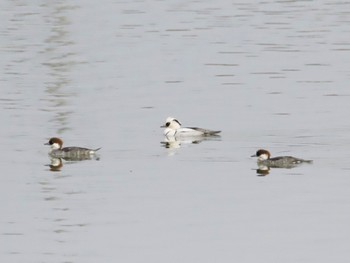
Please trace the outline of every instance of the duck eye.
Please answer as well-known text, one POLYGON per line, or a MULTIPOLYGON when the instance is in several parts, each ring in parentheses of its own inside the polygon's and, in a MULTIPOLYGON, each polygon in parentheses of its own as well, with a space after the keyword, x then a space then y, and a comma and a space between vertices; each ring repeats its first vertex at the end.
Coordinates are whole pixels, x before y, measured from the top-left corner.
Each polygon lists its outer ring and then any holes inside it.
POLYGON ((167 122, 166 125, 166 127, 169 127, 170 126, 170 122, 167 122))
POLYGON ((51 138, 49 141, 50 146, 51 145, 53 144, 53 140, 51 138))

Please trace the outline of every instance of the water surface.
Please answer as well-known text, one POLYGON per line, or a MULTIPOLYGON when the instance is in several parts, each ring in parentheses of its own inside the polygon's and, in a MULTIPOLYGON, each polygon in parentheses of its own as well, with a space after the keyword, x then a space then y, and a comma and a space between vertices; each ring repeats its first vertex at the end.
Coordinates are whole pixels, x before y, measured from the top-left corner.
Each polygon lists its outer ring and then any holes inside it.
POLYGON ((1 10, 0 42, 2 47, 0 105, 3 124, 0 133, 2 174, 0 183, 2 215, 0 232, 3 242, 0 257, 2 262, 167 262, 346 262, 349 257, 350 184, 348 154, 350 138, 349 109, 350 48, 349 33, 350 4, 342 1, 166 1, 63 1, 5 1, 0 4, 1 10), (223 130, 220 138, 195 142, 183 142, 172 148, 164 148, 161 126, 169 115, 176 117, 185 125, 223 130), (99 161, 62 162, 62 168, 52 170, 44 143, 52 136, 63 137, 66 146, 102 147, 99 161), (258 176, 255 160, 249 157, 259 148, 269 149, 273 155, 290 155, 314 160, 314 164, 301 166, 294 169, 271 169, 266 176, 258 176))

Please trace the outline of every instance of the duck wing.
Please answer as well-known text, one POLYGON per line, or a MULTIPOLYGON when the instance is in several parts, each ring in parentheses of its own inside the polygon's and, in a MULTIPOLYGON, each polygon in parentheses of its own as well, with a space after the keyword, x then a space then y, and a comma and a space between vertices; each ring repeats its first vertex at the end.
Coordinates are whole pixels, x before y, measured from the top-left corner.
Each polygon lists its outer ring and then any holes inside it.
POLYGON ((192 129, 199 132, 203 133, 205 135, 216 135, 222 131, 212 130, 206 129, 195 127, 189 127, 187 128, 192 129))

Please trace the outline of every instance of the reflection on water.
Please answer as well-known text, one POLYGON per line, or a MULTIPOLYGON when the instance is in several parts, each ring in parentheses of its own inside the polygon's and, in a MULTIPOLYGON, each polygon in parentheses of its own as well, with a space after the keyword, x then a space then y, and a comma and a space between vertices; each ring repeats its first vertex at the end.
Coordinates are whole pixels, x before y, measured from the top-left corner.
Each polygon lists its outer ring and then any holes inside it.
POLYGON ((46 5, 47 11, 51 14, 45 17, 45 24, 50 26, 50 32, 45 40, 44 50, 41 52, 45 59, 41 65, 46 66, 50 80, 45 82, 46 90, 48 94, 47 99, 50 104, 48 109, 54 114, 50 120, 55 123, 57 129, 57 134, 61 134, 70 129, 69 118, 73 112, 70 108, 71 100, 75 98, 78 94, 73 90, 68 87, 72 85, 70 75, 75 65, 79 63, 76 58, 76 54, 73 50, 75 42, 70 37, 70 28, 71 23, 68 13, 72 10, 76 8, 68 3, 61 2, 58 4, 46 5))
POLYGON ((258 176, 265 176, 269 174, 270 174, 271 170, 272 167, 272 171, 274 169, 291 169, 296 167, 299 165, 294 165, 283 167, 275 167, 266 165, 258 164, 258 169, 255 169, 258 176))
POLYGON ((51 163, 47 165, 50 167, 50 171, 56 172, 61 170, 62 166, 63 168, 63 163, 61 158, 51 158, 50 162, 51 163))
POLYGON ((61 133, 70 128, 68 119, 73 110, 69 108, 70 100, 77 95, 75 91, 68 88, 71 83, 71 72, 76 64, 81 63, 77 58, 75 51, 72 51, 75 43, 71 38, 70 28, 71 24, 69 13, 76 8, 66 1, 52 2, 40 5, 18 1, 8 1, 2 7, 3 14, 2 21, 4 26, 0 32, 1 39, 0 43, 4 52, 0 66, 3 70, 3 76, 0 80, 7 85, 2 85, 0 105, 3 109, 12 110, 11 115, 16 108, 16 118, 27 114, 19 110, 31 110, 36 111, 38 107, 45 112, 52 112, 51 121, 56 123, 57 132, 61 133), (46 101, 50 105, 42 105, 46 101))
POLYGON ((185 138, 169 137, 165 137, 161 144, 166 148, 176 149, 188 144, 197 144, 205 140, 205 137, 193 138, 185 138))
MULTIPOLYGON (((259 169, 255 169, 257 174, 260 176, 264 176, 270 174, 271 171, 275 169, 292 169, 298 167, 302 165, 305 165, 305 163, 292 164, 284 165, 283 167, 274 165, 269 165, 258 163, 257 162, 258 168, 259 169)), ((310 164, 311 162, 307 163, 310 164)))
POLYGON ((184 137, 179 137, 169 136, 171 137, 165 136, 163 141, 160 144, 168 150, 168 155, 172 155, 176 153, 181 147, 185 147, 194 144, 198 144, 204 141, 219 141, 221 140, 221 136, 208 136, 202 137, 204 136, 184 137))
POLYGON ((266 166, 262 166, 264 167, 260 167, 257 169, 253 169, 255 170, 257 175, 260 176, 265 176, 269 174, 270 172, 270 168, 266 166))
POLYGON ((71 157, 57 158, 51 157, 50 160, 50 164, 46 165, 50 167, 50 171, 56 172, 61 170, 63 166, 63 160, 64 160, 70 164, 73 164, 78 162, 90 160, 94 160, 98 161, 100 160, 100 156, 96 155, 93 155, 89 156, 81 156, 71 157))

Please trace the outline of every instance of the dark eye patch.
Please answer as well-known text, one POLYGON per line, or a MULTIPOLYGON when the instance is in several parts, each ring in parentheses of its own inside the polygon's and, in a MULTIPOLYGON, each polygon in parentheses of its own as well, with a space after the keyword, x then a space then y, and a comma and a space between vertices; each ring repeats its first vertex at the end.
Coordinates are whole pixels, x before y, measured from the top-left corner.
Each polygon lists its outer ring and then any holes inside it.
POLYGON ((165 124, 167 128, 168 127, 170 126, 170 122, 168 122, 165 124))

